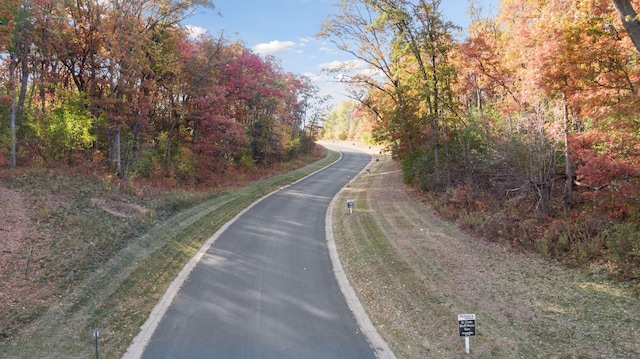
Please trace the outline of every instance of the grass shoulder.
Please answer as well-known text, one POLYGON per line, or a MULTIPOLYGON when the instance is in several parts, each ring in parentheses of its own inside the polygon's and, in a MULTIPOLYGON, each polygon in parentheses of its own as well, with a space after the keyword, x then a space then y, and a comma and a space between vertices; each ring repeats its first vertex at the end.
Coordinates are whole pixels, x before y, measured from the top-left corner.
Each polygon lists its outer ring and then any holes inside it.
POLYGON ((550 358, 640 357, 640 319, 631 314, 640 311, 637 289, 629 284, 612 281, 605 275, 568 268, 534 254, 517 253, 511 248, 471 236, 456 226, 444 220, 410 188, 403 185, 398 165, 388 157, 383 157, 371 167, 371 175, 361 174, 340 195, 336 203, 346 203, 347 198, 356 200, 352 215, 344 205, 333 210, 334 235, 340 258, 350 281, 372 321, 398 358, 421 358, 426 357, 449 358, 550 358), (473 313, 477 315, 478 335, 471 339, 471 356, 465 355, 464 342, 457 333, 457 314, 473 313))
POLYGON ((308 165, 299 164, 297 168, 236 189, 218 193, 181 191, 145 193, 143 189, 130 187, 114 187, 114 182, 87 181, 67 174, 50 171, 27 172, 2 176, 2 188, 14 195, 17 206, 24 207, 22 242, 15 244, 10 253, 2 253, 5 258, 11 257, 12 266, 3 268, 0 298, 10 303, 0 315, 0 358, 89 358, 94 351, 93 330, 100 331, 100 356, 114 359, 122 355, 166 289, 186 263, 221 226, 254 201, 337 160, 339 153, 329 151, 325 157, 308 165))

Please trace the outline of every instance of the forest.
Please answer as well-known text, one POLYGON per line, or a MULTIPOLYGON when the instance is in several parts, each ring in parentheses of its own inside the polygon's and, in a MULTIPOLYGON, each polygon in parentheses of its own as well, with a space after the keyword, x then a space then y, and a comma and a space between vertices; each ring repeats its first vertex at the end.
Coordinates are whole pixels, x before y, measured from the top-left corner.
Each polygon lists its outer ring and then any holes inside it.
POLYGON ((0 2, 0 48, 2 67, 0 74, 0 165, 7 167, 26 166, 81 166, 121 178, 154 178, 169 182, 216 187, 222 178, 287 161, 309 151, 312 144, 307 119, 318 117, 317 88, 308 78, 283 71, 276 58, 259 56, 238 41, 231 41, 222 34, 193 37, 181 22, 202 7, 215 8, 211 0, 134 0, 112 1, 86 0, 9 0, 0 2))
POLYGON ((356 139, 385 145, 401 164, 404 181, 420 189, 440 212, 482 236, 574 265, 602 267, 618 279, 640 278, 640 159, 639 72, 640 22, 635 11, 640 2, 627 0, 502 0, 494 16, 485 15, 479 2, 471 0, 468 11, 473 20, 467 29, 458 28, 440 14, 440 0, 343 0, 336 3, 337 15, 327 19, 316 35, 355 59, 329 71, 345 84, 352 100, 330 110, 311 79, 284 71, 276 58, 259 56, 239 41, 232 41, 223 34, 193 37, 181 22, 200 7, 215 7, 211 0, 7 0, 0 3, 0 167, 7 168, 37 166, 51 167, 72 166, 122 179, 160 179, 164 184, 213 187, 231 178, 293 159, 311 150, 316 133, 327 138, 356 139))
POLYGON ((502 0, 495 15, 484 15, 480 2, 471 2, 469 11, 474 21, 468 29, 460 29, 444 18, 439 10, 440 0, 344 0, 339 3, 339 15, 325 22, 319 35, 356 59, 332 70, 348 87, 352 100, 331 111, 320 134, 326 138, 359 139, 385 144, 400 164, 404 181, 422 190, 426 199, 447 217, 484 238, 556 259, 569 265, 601 270, 622 281, 640 278, 640 151, 639 80, 640 23, 636 11, 640 2, 625 0, 502 0))
MULTIPOLYGON (((502 253, 524 252, 582 270, 588 278, 618 281, 637 295, 640 281, 640 41, 639 0, 502 0, 495 13, 487 14, 480 0, 469 0, 470 27, 458 28, 440 13, 441 0, 336 0, 335 14, 318 27, 318 37, 353 58, 328 72, 344 84, 351 98, 331 110, 312 79, 285 71, 275 57, 263 57, 224 34, 195 36, 181 23, 201 7, 215 8, 215 0, 1 0, 0 5, 0 239, 0 357, 88 357, 93 351, 92 331, 100 328, 102 356, 116 357, 123 353, 171 282, 208 237, 253 201, 293 181, 288 170, 326 154, 313 142, 318 137, 383 145, 399 166, 408 193, 431 207, 425 213, 454 221, 480 244, 472 249, 482 252, 484 241, 495 241, 502 253), (275 168, 288 173, 233 191, 275 168)), ((628 313, 630 297, 613 305, 612 294, 591 290, 591 285, 583 292, 605 304, 580 313, 586 302, 567 301, 556 314, 571 318, 556 326, 546 313, 553 308, 550 291, 538 293, 545 308, 533 322, 548 328, 524 339, 532 349, 546 332, 568 342, 600 344, 602 327, 628 328, 629 317, 610 317, 607 312, 628 313), (584 319, 590 333, 576 333, 575 321, 584 319)), ((397 333, 419 336, 428 311, 413 303, 451 307, 419 279, 409 311, 419 312, 420 329, 397 333)), ((338 158, 333 153, 296 174, 298 179, 338 158)), ((513 277, 505 276, 487 286, 490 295, 513 277)), ((533 267, 517 262, 520 273, 538 275, 533 267)), ((610 346, 635 340, 616 335, 610 346)), ((522 288, 529 301, 533 287, 522 288)), ((431 272, 442 269, 427 260, 431 272)), ((393 261, 385 255, 382 267, 393 261)))

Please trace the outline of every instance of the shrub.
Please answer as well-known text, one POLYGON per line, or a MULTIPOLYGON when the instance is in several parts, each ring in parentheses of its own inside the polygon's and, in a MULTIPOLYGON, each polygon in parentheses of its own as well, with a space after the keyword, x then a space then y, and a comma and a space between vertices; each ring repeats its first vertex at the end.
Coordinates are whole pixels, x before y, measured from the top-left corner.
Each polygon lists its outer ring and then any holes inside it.
POLYGON ((429 191, 436 190, 439 188, 435 170, 435 157, 433 151, 428 148, 422 148, 406 155, 402 160, 402 173, 404 182, 410 184, 417 184, 421 189, 429 191))
POLYGON ((611 258, 616 265, 618 271, 617 275, 624 278, 635 279, 640 278, 640 225, 637 220, 623 223, 616 223, 603 232, 603 236, 607 246, 611 254, 611 258))
POLYGON ((575 217, 570 220, 564 219, 557 219, 550 222, 539 240, 538 249, 546 249, 542 253, 575 265, 585 265, 606 255, 606 248, 602 233, 602 229, 607 227, 608 223, 606 217, 596 214, 575 217))

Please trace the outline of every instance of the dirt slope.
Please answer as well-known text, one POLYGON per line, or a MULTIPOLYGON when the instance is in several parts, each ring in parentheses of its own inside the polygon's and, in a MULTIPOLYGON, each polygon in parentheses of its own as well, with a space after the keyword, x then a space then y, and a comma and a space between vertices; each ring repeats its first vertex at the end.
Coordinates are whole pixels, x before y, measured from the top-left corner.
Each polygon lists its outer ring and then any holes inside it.
POLYGON ((402 184, 397 164, 387 157, 381 157, 371 165, 371 174, 358 177, 342 194, 337 203, 346 203, 347 199, 355 199, 355 211, 350 215, 345 205, 333 212, 334 231, 340 257, 351 282, 378 330, 399 358, 623 358, 640 357, 640 320, 636 314, 640 311, 640 302, 632 290, 597 273, 584 273, 566 269, 532 255, 519 254, 483 240, 470 237, 455 226, 441 219, 425 204, 420 202, 420 196, 402 184), (478 336, 471 339, 471 355, 464 354, 464 340, 457 336, 457 314, 472 313, 477 315, 478 336))

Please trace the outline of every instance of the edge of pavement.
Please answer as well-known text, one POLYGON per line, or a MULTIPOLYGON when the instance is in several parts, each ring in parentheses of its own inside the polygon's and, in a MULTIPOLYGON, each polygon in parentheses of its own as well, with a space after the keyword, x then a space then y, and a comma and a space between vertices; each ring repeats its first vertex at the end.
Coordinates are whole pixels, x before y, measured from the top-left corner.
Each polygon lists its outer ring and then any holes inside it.
MULTIPOLYGON (((257 200, 241 211, 212 235, 189 261, 169 286, 162 297, 150 313, 148 318, 140 328, 140 332, 136 335, 121 359, 140 359, 149 341, 178 292, 192 271, 204 255, 226 229, 242 215, 263 200, 279 191, 333 165, 342 159, 342 155, 340 151, 340 157, 330 164, 310 174, 272 192, 257 200)), ((339 258, 333 235, 331 215, 332 208, 343 189, 337 192, 330 203, 325 217, 326 239, 335 277, 346 301, 360 328, 374 350, 377 357, 381 359, 397 359, 386 343, 378 333, 357 297, 347 278, 339 258)))
MULTIPOLYGON (((374 350, 378 359, 396 359, 396 357, 386 342, 379 334, 366 312, 349 281, 340 260, 333 232, 332 217, 333 209, 338 198, 345 188, 344 186, 333 198, 329 205, 326 215, 325 222, 325 229, 327 244, 334 269, 334 274, 345 299, 360 328, 374 350)), ((361 176, 361 171, 356 177, 361 176)))

